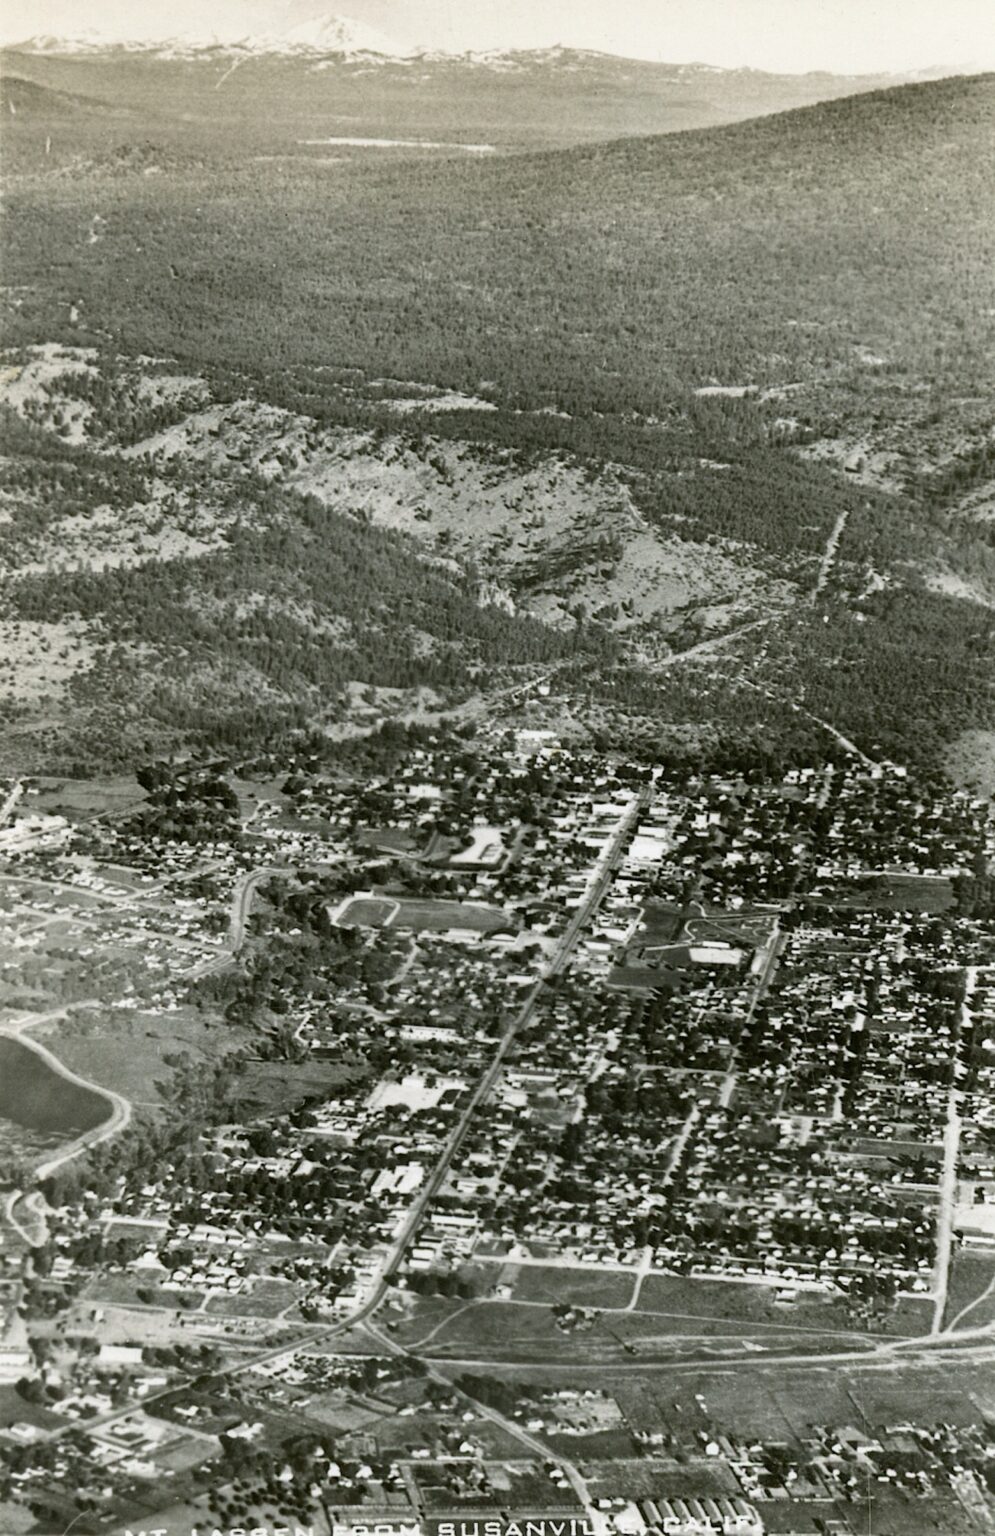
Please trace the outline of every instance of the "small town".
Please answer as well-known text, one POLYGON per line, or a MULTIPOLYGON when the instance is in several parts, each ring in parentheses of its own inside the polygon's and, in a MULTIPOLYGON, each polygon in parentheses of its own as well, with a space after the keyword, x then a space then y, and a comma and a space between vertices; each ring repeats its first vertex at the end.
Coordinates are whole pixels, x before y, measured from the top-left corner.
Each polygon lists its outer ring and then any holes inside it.
POLYGON ((936 1418, 877 1412, 798 1394, 795 1358, 842 1350, 865 1390, 877 1369, 980 1372, 995 1286, 995 960, 989 868, 995 852, 992 805, 890 768, 843 760, 763 778, 624 764, 536 728, 418 741, 361 783, 316 761, 152 763, 110 809, 81 808, 73 785, 29 781, 7 786, 5 910, 12 945, 1 1043, 28 1056, 23 1123, 13 1125, 2 1256, 4 1504, 24 1531, 56 1519, 93 1532, 147 1529, 167 1504, 195 1529, 278 1525, 287 1514, 319 1531, 435 1529, 447 1518, 572 1515, 604 1533, 858 1532, 867 1497, 896 1534, 911 1500, 958 1530, 994 1505, 995 1420, 951 1419, 937 1384, 936 1418), (771 1375, 772 1434, 751 1436, 715 1363, 745 1357, 771 1375), (68 1141, 31 1112, 34 1076, 63 1063, 78 1134, 68 1141), (132 1082, 155 1083, 155 1103, 130 1096, 132 1082))

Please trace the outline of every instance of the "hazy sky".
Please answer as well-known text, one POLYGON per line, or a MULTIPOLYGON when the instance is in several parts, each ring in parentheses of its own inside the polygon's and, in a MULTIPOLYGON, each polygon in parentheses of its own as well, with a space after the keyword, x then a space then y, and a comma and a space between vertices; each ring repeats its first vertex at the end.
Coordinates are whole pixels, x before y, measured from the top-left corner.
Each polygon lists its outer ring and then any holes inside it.
POLYGON ((315 16, 334 12, 373 25, 402 44, 451 49, 547 46, 559 42, 632 56, 797 71, 823 68, 841 72, 904 70, 938 64, 995 69, 995 0, 342 0, 341 4, 310 0, 2 0, 0 32, 7 41, 42 32, 73 33, 90 28, 124 37, 161 37, 186 33, 234 38, 252 32, 278 32, 315 16))

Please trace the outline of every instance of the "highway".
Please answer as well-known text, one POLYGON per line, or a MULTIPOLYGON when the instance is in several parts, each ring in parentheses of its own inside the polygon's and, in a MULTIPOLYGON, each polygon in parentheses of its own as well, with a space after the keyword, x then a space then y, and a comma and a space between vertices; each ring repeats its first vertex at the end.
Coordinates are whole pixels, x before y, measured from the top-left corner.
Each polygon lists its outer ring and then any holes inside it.
POLYGON ((237 882, 232 898, 229 929, 228 946, 232 956, 237 955, 244 941, 245 930, 254 892, 258 885, 275 873, 271 865, 254 869, 237 882))
MULTIPOLYGON (((579 1468, 560 1451, 532 1435, 513 1419, 507 1417, 498 1410, 461 1390, 448 1372, 446 1360, 424 1361, 430 1378, 456 1392, 471 1404, 475 1413, 498 1426, 515 1439, 541 1463, 555 1463, 560 1468, 579 1500, 592 1530, 597 1534, 608 1530, 606 1519, 594 1506, 585 1480, 579 1468)), ((403 1358, 421 1358, 383 1333, 372 1324, 366 1323, 364 1331, 387 1352, 403 1358)))
MULTIPOLYGON (((763 966, 757 980, 744 1023, 744 1031, 752 1021, 757 1005, 768 989, 775 972, 783 943, 783 938, 779 926, 780 914, 776 914, 766 948, 763 966)), ((738 1045, 732 1053, 722 1085, 718 1101, 722 1108, 729 1108, 736 1085, 738 1073, 738 1045)))

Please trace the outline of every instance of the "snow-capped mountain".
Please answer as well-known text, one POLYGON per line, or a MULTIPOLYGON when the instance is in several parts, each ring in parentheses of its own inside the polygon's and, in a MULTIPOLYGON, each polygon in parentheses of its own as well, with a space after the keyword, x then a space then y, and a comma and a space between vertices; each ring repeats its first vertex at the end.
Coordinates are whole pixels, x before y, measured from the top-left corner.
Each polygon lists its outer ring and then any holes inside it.
POLYGON ((70 56, 123 52, 172 58, 193 57, 210 52, 228 52, 244 56, 261 55, 342 55, 346 56, 371 55, 392 59, 409 57, 411 50, 399 45, 379 31, 347 17, 330 14, 297 25, 280 34, 266 34, 238 37, 213 34, 194 36, 131 38, 88 30, 66 36, 35 36, 15 45, 16 51, 31 54, 70 56))
POLYGON ((276 51, 308 51, 326 53, 371 53, 391 57, 401 57, 410 52, 376 29, 347 18, 335 15, 327 15, 291 28, 279 38, 270 40, 276 51))

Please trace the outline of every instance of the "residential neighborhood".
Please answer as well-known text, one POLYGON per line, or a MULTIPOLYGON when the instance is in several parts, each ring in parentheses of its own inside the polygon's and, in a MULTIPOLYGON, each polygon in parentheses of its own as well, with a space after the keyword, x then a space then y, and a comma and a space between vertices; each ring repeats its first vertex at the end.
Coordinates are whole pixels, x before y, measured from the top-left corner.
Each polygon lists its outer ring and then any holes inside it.
POLYGON ((995 952, 983 878, 995 854, 992 805, 889 768, 844 761, 769 777, 674 772, 564 745, 550 733, 497 731, 424 741, 360 784, 315 762, 155 766, 126 805, 80 815, 59 785, 23 784, 3 900, 17 957, 0 1040, 42 1071, 44 1046, 124 1121, 81 1115, 76 1142, 29 1112, 12 1121, 2 1249, 4 1507, 98 1531, 132 1528, 166 1500, 221 1528, 243 1497, 328 1533, 384 1521, 391 1529, 502 1509, 581 1515, 601 1534, 857 1530, 868 1477, 882 1510, 929 1500, 969 1522, 995 1488, 995 1430, 934 1418, 789 1420, 788 1438, 744 1439, 731 1410, 644 1405, 619 1385, 556 1386, 556 1362, 599 1363, 604 1379, 750 1350, 773 1371, 780 1356, 835 1348, 900 1371, 917 1340, 931 1358, 985 1333, 995 1270, 995 952), (58 962, 69 931, 81 939, 71 964, 58 962))

